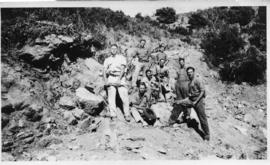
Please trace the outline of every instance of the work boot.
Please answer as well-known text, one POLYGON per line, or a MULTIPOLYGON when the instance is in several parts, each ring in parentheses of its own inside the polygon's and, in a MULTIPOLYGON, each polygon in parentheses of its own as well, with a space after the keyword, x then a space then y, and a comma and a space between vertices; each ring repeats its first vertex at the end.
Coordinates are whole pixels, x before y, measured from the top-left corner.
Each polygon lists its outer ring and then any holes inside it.
POLYGON ((205 135, 203 139, 205 140, 203 141, 210 141, 210 135, 205 135))
POLYGON ((131 117, 129 116, 124 116, 125 120, 128 122, 132 121, 131 120, 131 117))

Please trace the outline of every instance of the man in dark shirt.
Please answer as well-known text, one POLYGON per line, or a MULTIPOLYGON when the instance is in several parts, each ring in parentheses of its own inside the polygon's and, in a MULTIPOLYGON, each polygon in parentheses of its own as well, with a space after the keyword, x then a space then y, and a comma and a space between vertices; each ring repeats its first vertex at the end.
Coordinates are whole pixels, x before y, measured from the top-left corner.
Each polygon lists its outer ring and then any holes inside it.
POLYGON ((178 100, 175 101, 175 104, 177 104, 179 108, 179 110, 177 111, 173 111, 171 115, 169 120, 169 124, 171 124, 175 123, 181 112, 187 107, 191 108, 192 106, 197 114, 197 115, 201 124, 201 127, 204 132, 204 140, 210 141, 210 136, 207 118, 205 112, 205 104, 204 100, 205 94, 205 89, 202 83, 198 79, 194 77, 194 74, 195 68, 191 67, 188 67, 186 70, 189 80, 189 85, 188 83, 189 90, 188 97, 184 99, 178 100))
MULTIPOLYGON (((176 98, 176 100, 180 100, 184 99, 188 97, 189 88, 188 87, 189 79, 187 75, 185 64, 185 59, 181 57, 179 59, 180 69, 178 73, 177 80, 175 84, 176 98)), ((190 117, 191 112, 191 108, 187 108, 187 106, 185 110, 184 109, 184 114, 183 118, 186 120, 188 120, 190 117)), ((173 110, 173 111, 177 111, 178 106, 175 106, 173 110)))
POLYGON ((139 87, 139 91, 134 93, 131 100, 130 105, 131 103, 131 113, 133 117, 137 123, 142 123, 143 126, 149 125, 143 119, 141 116, 141 113, 142 115, 144 109, 149 108, 149 96, 146 91, 147 91, 146 85, 145 83, 141 83, 139 87))

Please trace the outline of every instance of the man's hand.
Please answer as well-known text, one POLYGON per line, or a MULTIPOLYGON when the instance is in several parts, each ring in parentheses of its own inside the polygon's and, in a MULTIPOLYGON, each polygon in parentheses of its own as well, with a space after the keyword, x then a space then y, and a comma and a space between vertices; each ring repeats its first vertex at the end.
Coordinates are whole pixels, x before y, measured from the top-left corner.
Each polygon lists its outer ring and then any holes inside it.
POLYGON ((197 101, 195 101, 191 103, 194 105, 192 106, 196 106, 198 102, 197 101))
POLYGON ((121 84, 121 80, 120 79, 116 79, 118 80, 115 82, 115 84, 120 85, 121 84))

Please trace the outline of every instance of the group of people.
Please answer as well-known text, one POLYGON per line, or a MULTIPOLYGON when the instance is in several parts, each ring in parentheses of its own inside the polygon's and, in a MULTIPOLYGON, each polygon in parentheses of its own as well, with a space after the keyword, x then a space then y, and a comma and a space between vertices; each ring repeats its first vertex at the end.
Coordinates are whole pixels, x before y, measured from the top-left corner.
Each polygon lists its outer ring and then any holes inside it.
POLYGON ((205 89, 201 81, 194 75, 195 71, 195 67, 185 67, 185 58, 179 58, 180 69, 174 87, 170 87, 170 76, 169 69, 167 65, 168 61, 167 56, 164 52, 165 48, 165 44, 161 44, 159 48, 152 51, 145 47, 146 40, 142 39, 140 42, 139 46, 128 61, 126 56, 119 53, 118 45, 115 44, 111 45, 111 49, 110 56, 104 60, 104 69, 103 74, 108 96, 108 101, 110 116, 113 119, 117 117, 116 113, 117 109, 116 104, 116 97, 117 91, 122 101, 123 105, 124 118, 127 122, 131 121, 132 116, 136 122, 140 123, 144 126, 155 122, 159 122, 159 115, 154 113, 153 114, 149 113, 150 107, 158 102, 167 102, 167 97, 166 93, 171 92, 172 88, 177 96, 174 98, 173 107, 168 123, 170 126, 178 122, 179 115, 183 112, 183 116, 184 120, 189 121, 192 107, 195 111, 200 121, 202 129, 204 133, 204 140, 210 140, 207 118, 205 112, 205 105, 204 101, 205 93, 205 89), (130 67, 133 67, 133 71, 131 75, 131 84, 127 81, 129 72, 131 72, 130 67), (133 97, 128 97, 130 93, 133 97))

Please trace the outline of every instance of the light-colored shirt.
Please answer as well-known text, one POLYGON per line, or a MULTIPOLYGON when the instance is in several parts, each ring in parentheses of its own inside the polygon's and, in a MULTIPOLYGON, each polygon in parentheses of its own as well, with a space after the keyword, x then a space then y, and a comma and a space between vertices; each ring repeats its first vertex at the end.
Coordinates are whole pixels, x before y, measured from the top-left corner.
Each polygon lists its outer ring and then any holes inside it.
POLYGON ((137 48, 135 52, 135 56, 139 57, 138 58, 138 61, 141 62, 149 62, 150 55, 150 51, 146 48, 137 48))
POLYGON ((107 73, 108 73, 112 74, 116 76, 120 76, 121 71, 123 70, 123 66, 125 67, 127 65, 127 61, 125 57, 119 54, 116 54, 118 55, 107 57, 109 58, 105 59, 104 64, 104 68, 106 72, 107 73))
POLYGON ((165 77, 169 78, 169 68, 166 66, 160 67, 158 64, 156 68, 157 69, 157 73, 162 80, 164 77, 165 77))
POLYGON ((147 89, 151 89, 152 85, 151 87, 152 84, 157 84, 157 81, 155 77, 153 75, 152 78, 150 80, 146 77, 143 77, 141 81, 142 83, 143 81, 146 85, 147 89))

